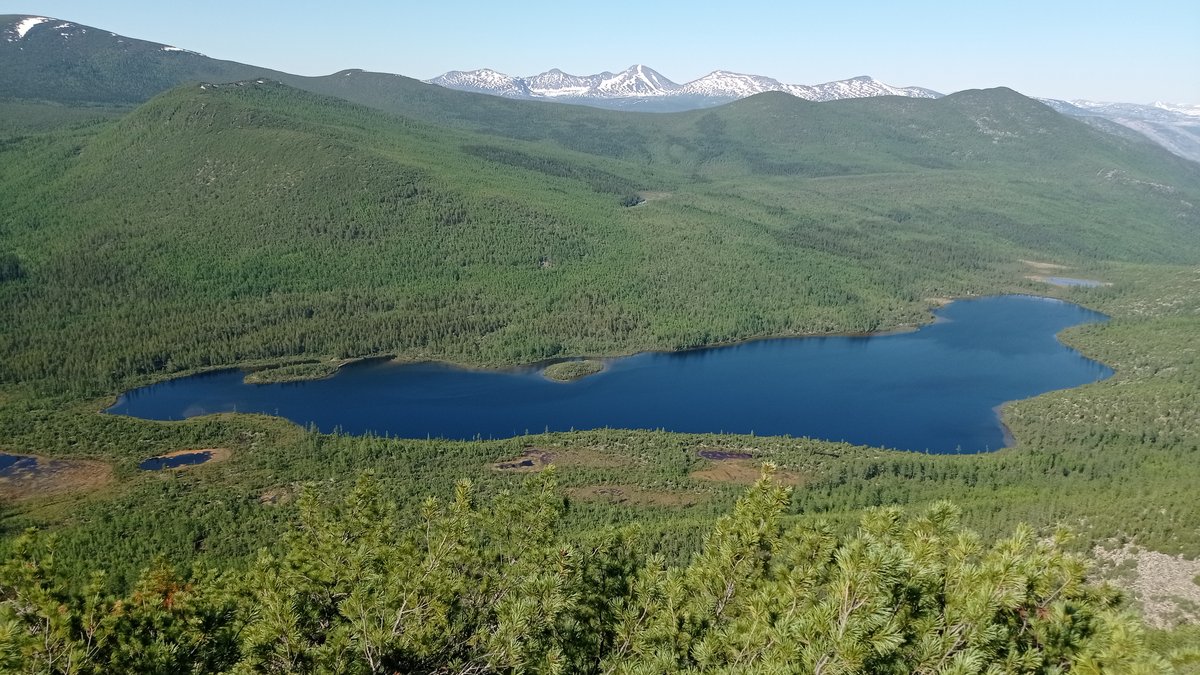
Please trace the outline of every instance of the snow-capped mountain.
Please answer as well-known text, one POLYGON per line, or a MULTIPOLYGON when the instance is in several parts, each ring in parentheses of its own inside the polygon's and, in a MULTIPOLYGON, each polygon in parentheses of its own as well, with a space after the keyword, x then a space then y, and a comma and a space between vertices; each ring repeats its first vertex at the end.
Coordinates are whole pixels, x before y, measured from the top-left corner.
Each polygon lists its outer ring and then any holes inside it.
POLYGON ((681 93, 714 98, 723 97, 735 97, 740 98, 770 91, 787 91, 788 86, 772 78, 761 76, 737 73, 728 71, 719 70, 687 83, 680 88, 681 93))
POLYGON ((770 77, 719 70, 682 85, 675 83, 648 66, 634 65, 619 73, 606 72, 585 76, 572 75, 556 69, 528 77, 513 77, 488 69, 469 71, 453 71, 427 81, 449 88, 519 98, 546 98, 609 107, 637 106, 645 108, 647 103, 657 103, 653 107, 658 110, 681 110, 715 105, 770 91, 782 91, 808 100, 819 101, 889 95, 928 98, 941 97, 938 92, 918 87, 895 87, 866 76, 816 85, 789 85, 770 77))
MULTIPOLYGON (((568 74, 556 68, 544 73, 524 78, 525 83, 533 96, 547 97, 572 96, 582 96, 586 95, 605 79, 613 77, 612 73, 607 72, 590 76, 579 76, 568 74)), ((430 82, 441 84, 434 80, 430 82)))
POLYGON ((811 86, 793 85, 789 86, 787 91, 799 97, 817 101, 825 101, 890 95, 917 98, 940 98, 942 94, 929 89, 918 87, 896 87, 879 81, 869 76, 859 76, 853 78, 811 86))
POLYGON ((448 88, 465 91, 477 92, 512 98, 529 98, 533 95, 523 79, 514 77, 487 68, 469 71, 450 71, 428 82, 448 88))
POLYGON ((607 98, 634 98, 664 96, 669 96, 678 92, 680 86, 649 67, 640 64, 631 66, 622 72, 604 78, 588 93, 593 96, 607 98))

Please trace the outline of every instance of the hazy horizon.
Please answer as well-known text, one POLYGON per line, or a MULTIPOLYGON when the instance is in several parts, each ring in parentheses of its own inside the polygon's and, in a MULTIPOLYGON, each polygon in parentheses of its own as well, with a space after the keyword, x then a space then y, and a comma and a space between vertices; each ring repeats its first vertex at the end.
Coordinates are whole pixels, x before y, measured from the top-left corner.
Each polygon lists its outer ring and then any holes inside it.
POLYGON ((779 6, 758 0, 740 3, 733 9, 696 3, 667 2, 646 6, 624 1, 581 7, 538 1, 511 8, 495 4, 452 2, 400 7, 353 1, 337 4, 270 0, 253 4, 216 0, 201 5, 169 6, 126 0, 98 4, 78 0, 34 1, 0 7, 0 14, 44 15, 232 60, 302 75, 324 75, 353 67, 428 79, 448 71, 488 68, 524 77, 556 68, 581 76, 643 64, 682 84, 718 69, 767 76, 788 84, 817 84, 866 74, 895 86, 922 86, 945 93, 1005 85, 1030 96, 1139 103, 1200 103, 1200 79, 1194 71, 1200 60, 1200 3, 1155 2, 1131 12, 1129 5, 1113 2, 1039 4, 1023 0, 1002 5, 957 6, 928 0, 902 5, 779 6))

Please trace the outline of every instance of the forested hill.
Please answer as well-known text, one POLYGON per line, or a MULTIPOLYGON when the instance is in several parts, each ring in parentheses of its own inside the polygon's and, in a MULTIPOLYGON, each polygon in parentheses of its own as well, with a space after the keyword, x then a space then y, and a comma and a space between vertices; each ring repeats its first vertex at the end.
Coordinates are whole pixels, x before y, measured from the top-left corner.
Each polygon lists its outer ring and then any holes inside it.
POLYGON ((521 101, 445 89, 400 76, 349 69, 329 76, 309 78, 284 77, 287 84, 409 117, 520 140, 546 140, 581 152, 638 161, 660 161, 680 166, 714 168, 727 151, 740 152, 739 167, 763 174, 813 175, 894 170, 900 168, 975 168, 986 162, 1022 163, 1027 170, 1062 171, 1065 161, 1094 160, 1077 167, 1083 169, 1111 164, 1128 170, 1131 163, 1153 173, 1165 170, 1189 176, 1181 181, 1195 181, 1200 168, 1142 139, 1103 133, 1061 115, 1041 103, 1006 88, 963 91, 937 100, 878 97, 814 103, 779 92, 764 93, 712 109, 670 114, 640 114, 550 103, 521 101))
MULTIPOLYGON (((816 104, 772 93, 689 114, 637 114, 462 94, 396 76, 349 71, 320 79, 271 74, 78 26, 43 21, 0 36, 2 55, 0 94, 0 460, 11 470, 0 478, 0 672, 1021 672, 1162 673, 1167 663, 1146 653, 1139 627, 1079 554, 1102 549, 1124 557, 1107 571, 1143 579, 1141 553, 1195 555, 1200 549, 1200 505, 1194 497, 1200 410, 1200 169, 1144 142, 1097 132, 1007 89, 968 91, 932 101, 885 98, 816 104), (230 413, 165 423, 98 413, 118 391, 191 372, 247 365, 263 381, 328 375, 349 358, 381 354, 495 367, 556 357, 685 348, 762 336, 861 332, 917 325, 946 299, 1010 291, 1081 301, 1113 318, 1061 336, 1116 372, 1106 381, 1006 404, 1001 411, 1014 445, 985 455, 925 455, 815 440, 610 429, 459 442, 317 433, 278 418, 230 413), (207 454, 211 461, 176 470, 142 471, 146 459, 207 454), (1094 288, 1052 288, 1040 275, 1061 274, 1111 282, 1094 288), (41 38, 75 45, 67 61, 37 48, 41 38), (774 479, 753 483, 765 461, 778 466, 774 479), (1076 542, 1053 534, 1061 524, 1081 535, 1076 542)), ((1148 631, 1149 647, 1183 666, 1200 664, 1195 625, 1174 635, 1148 631)))
POLYGON ((84 103, 120 104, 139 103, 186 81, 212 81, 223 82, 262 77, 279 77, 285 75, 265 68, 211 58, 201 54, 156 43, 122 36, 102 29, 50 18, 26 28, 23 34, 16 33, 19 21, 31 18, 20 15, 0 15, 0 98, 15 98, 77 104, 84 103))
POLYGON ((497 136, 397 116, 261 79, 232 84, 186 85, 156 98, 118 121, 10 138, 0 150, 0 192, 9 211, 0 244, 7 270, 0 297, 10 322, 0 334, 3 381, 44 381, 95 392, 182 370, 256 361, 391 353, 490 364, 538 361, 555 355, 688 347, 760 335, 866 331, 924 320, 927 298, 1021 289, 1026 282, 1019 258, 1189 263, 1200 259, 1200 169, 1152 147, 1105 136, 1008 90, 968 92, 936 101, 893 99, 816 104, 768 94, 700 114, 640 115, 522 103, 540 110, 574 110, 557 121, 532 116, 497 136))

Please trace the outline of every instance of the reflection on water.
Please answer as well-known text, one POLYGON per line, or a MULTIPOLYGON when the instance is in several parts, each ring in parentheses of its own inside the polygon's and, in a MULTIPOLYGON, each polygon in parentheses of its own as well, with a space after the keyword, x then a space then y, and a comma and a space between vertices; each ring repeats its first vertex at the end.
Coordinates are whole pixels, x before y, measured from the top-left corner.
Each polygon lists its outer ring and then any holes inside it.
POLYGON ((163 420, 229 410, 274 414, 327 431, 366 432, 413 438, 440 437, 461 439, 510 437, 530 432, 608 427, 802 436, 937 453, 990 451, 1004 446, 1004 434, 994 409, 1002 403, 1108 378, 1112 370, 1063 346, 1054 335, 1068 326, 1105 320, 1102 315, 1066 302, 1028 296, 1003 296, 954 302, 936 312, 941 320, 913 332, 878 336, 769 339, 728 347, 673 353, 648 353, 611 360, 603 372, 566 384, 547 381, 535 368, 500 371, 465 370, 438 363, 401 364, 375 361, 347 366, 333 378, 285 384, 246 385, 237 371, 208 374, 157 384, 123 395, 109 412, 163 420))

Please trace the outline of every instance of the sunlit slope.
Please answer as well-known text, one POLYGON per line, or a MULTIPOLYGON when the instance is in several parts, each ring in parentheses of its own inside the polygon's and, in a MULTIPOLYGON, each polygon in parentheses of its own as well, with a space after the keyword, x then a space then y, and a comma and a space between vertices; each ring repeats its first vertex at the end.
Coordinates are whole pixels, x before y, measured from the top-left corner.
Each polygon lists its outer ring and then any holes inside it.
POLYGON ((1135 137, 1120 139, 1063 116, 1041 103, 1006 88, 965 91, 938 99, 875 97, 816 103, 778 92, 760 94, 719 107, 679 113, 635 113, 545 102, 523 101, 447 89, 398 75, 349 70, 322 77, 283 76, 287 84, 406 116, 523 140, 548 140, 586 152, 632 159, 673 159, 680 162, 702 162, 727 153, 729 140, 737 143, 752 163, 757 155, 768 161, 757 167, 762 173, 819 173, 866 170, 890 166, 884 157, 931 168, 961 167, 1000 158, 1028 162, 1088 156, 1126 155, 1134 149, 1159 169, 1165 160, 1196 170, 1193 165, 1135 137), (835 146, 837 151, 821 165, 805 167, 804 160, 789 157, 795 151, 827 152, 835 146))
MULTIPOLYGON (((934 222, 952 233, 999 238, 1059 255, 1183 262, 1194 260, 1200 251, 1200 215, 1195 208, 1200 168, 1142 140, 1105 133, 1057 113, 1045 105, 1006 88, 964 91, 937 100, 883 97, 814 103, 776 92, 758 95, 719 108, 672 114, 627 113, 551 103, 527 102, 448 90, 399 76, 346 70, 324 78, 293 78, 296 85, 398 114, 513 139, 551 143, 583 153, 676 170, 692 178, 734 185, 744 177, 785 199, 797 192, 798 179, 824 178, 804 183, 805 190, 829 191, 841 216, 857 210, 874 226, 888 227, 887 220, 934 222)), ((738 198, 745 199, 747 185, 737 185, 738 198)))
POLYGON ((0 195, 6 205, 0 252, 6 262, 0 297, 7 323, 0 333, 1 377, 106 392, 136 379, 187 369, 252 361, 389 353, 495 364, 533 361, 557 355, 687 347, 758 335, 870 330, 921 320, 927 297, 1010 290, 1022 283, 1017 257, 1043 255, 1064 259, 1197 260, 1197 172, 1169 155, 1110 142, 1066 118, 1021 120, 994 106, 994 97, 1024 107, 1028 99, 1003 91, 948 98, 944 108, 907 107, 910 122, 896 126, 894 113, 865 105, 832 106, 767 95, 699 114, 635 115, 574 108, 566 125, 529 124, 527 139, 448 128, 265 82, 234 85, 190 85, 165 93, 115 123, 8 139, 0 151, 0 195), (1012 135, 971 137, 967 116, 985 114, 1012 135), (563 139, 624 142, 633 150, 603 153, 563 139))

